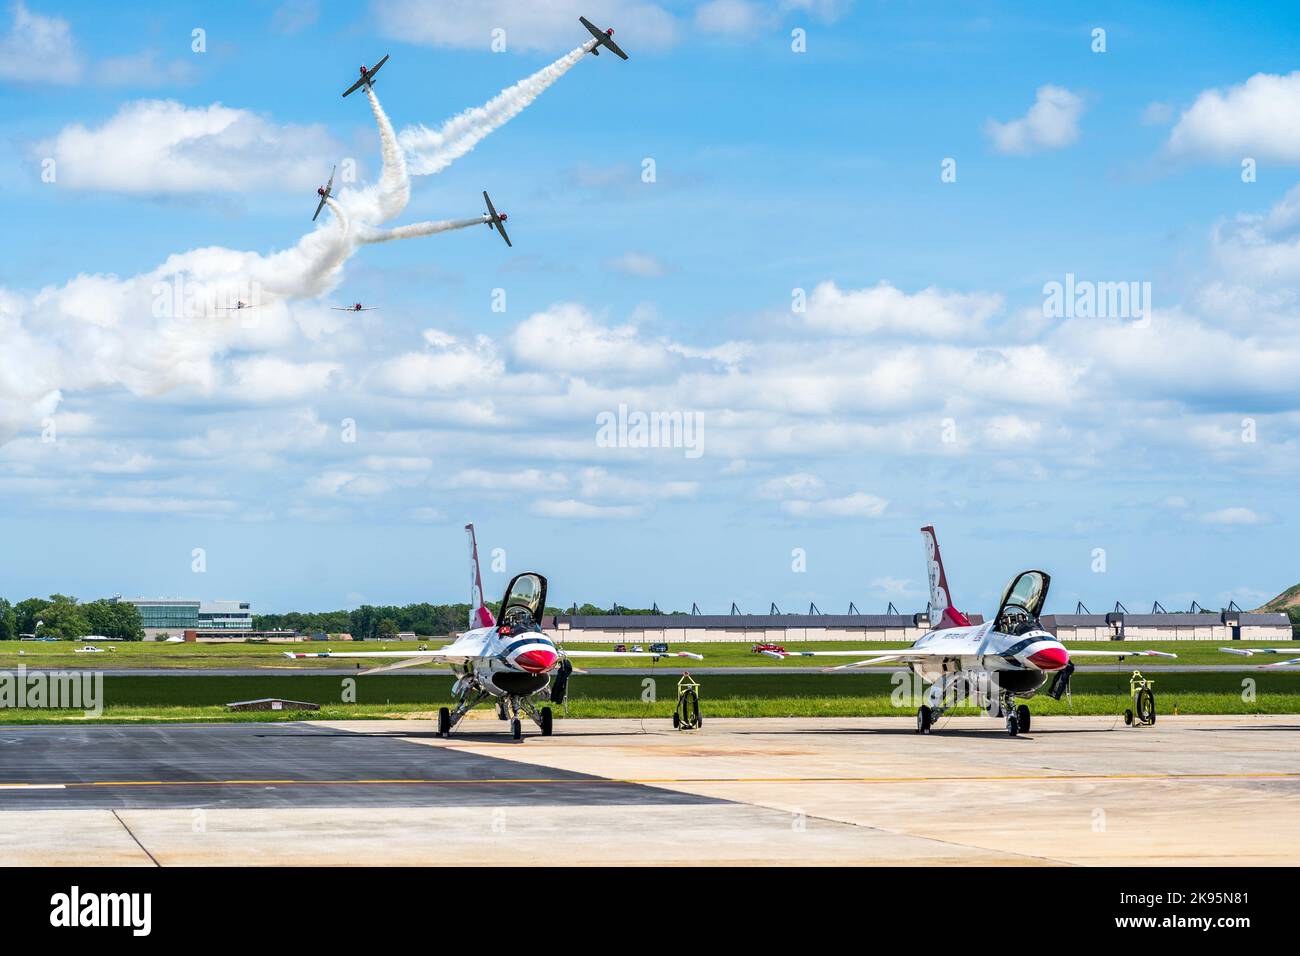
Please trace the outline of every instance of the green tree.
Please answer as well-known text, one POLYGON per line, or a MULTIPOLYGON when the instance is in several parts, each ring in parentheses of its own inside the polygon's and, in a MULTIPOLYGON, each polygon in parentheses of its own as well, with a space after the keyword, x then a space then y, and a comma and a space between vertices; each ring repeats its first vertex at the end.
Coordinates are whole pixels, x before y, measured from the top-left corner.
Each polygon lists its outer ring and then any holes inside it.
POLYGON ((397 621, 390 617, 385 617, 378 623, 378 635, 383 638, 393 638, 397 637, 400 631, 397 621))
POLYGON ((0 597, 0 640, 14 640, 18 637, 17 616, 14 609, 8 600, 0 597))
POLYGON ((43 621, 39 634, 64 639, 74 639, 79 638, 91 632, 90 626, 85 610, 74 597, 54 593, 40 613, 39 620, 43 621))

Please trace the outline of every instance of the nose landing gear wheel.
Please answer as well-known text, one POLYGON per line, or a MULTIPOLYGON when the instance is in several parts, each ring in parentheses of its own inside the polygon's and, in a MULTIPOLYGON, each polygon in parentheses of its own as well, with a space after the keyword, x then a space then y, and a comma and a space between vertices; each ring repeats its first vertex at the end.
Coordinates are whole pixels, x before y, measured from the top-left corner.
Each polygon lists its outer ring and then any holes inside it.
POLYGON ((922 705, 917 711, 916 724, 916 733, 921 734, 929 734, 933 723, 933 715, 930 707, 922 705))
POLYGON ((1019 719, 1015 712, 1009 712, 1006 718, 1006 727, 1008 735, 1015 738, 1020 732, 1020 724, 1019 719))
POLYGON ((448 708, 444 707, 439 709, 438 716, 438 733, 441 738, 449 738, 451 729, 450 713, 448 708))
POLYGON ((541 717, 540 726, 542 736, 551 736, 553 732, 553 714, 550 707, 542 707, 540 714, 541 717))
POLYGON ((1031 724, 1031 714, 1027 705, 1021 704, 1016 709, 1016 713, 1018 720, 1018 729, 1020 733, 1029 733, 1031 724))
POLYGON ((518 741, 522 739, 522 726, 521 721, 517 718, 511 720, 510 727, 512 739, 518 741))

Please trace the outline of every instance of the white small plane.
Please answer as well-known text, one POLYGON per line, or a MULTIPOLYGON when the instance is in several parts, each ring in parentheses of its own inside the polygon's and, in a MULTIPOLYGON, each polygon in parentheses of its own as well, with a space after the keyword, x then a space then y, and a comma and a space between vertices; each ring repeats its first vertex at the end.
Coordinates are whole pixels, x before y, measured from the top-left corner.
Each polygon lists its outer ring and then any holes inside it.
MULTIPOLYGON (((1241 656, 1252 657, 1258 654, 1266 655, 1285 654, 1294 654, 1296 649, 1269 648, 1236 648, 1220 647, 1220 652, 1241 656)), ((1300 657, 1295 657, 1290 659, 1259 665, 1261 669, 1269 669, 1300 665, 1300 657)))
POLYGON ((1053 677, 1048 694, 1057 700, 1066 693, 1074 667, 1071 657, 1105 657, 1154 656, 1172 658, 1177 655, 1151 650, 1108 651, 1067 649, 1039 623, 1038 616, 1047 598, 1050 576, 1041 570, 1027 570, 1016 575, 1007 586, 993 620, 973 626, 966 615, 954 608, 933 526, 921 528, 927 554, 931 629, 905 651, 881 654, 874 650, 794 651, 763 650, 764 655, 780 658, 799 656, 857 657, 878 655, 827 670, 848 670, 882 663, 907 664, 929 685, 916 715, 916 733, 929 734, 935 720, 957 702, 959 689, 994 717, 1004 716, 1009 736, 1030 730, 1030 709, 1015 700, 1032 698, 1053 677))
POLYGON ((484 602, 474 529, 471 523, 465 527, 469 537, 471 569, 470 629, 442 648, 420 651, 285 653, 288 658, 399 658, 398 662, 361 672, 373 674, 433 661, 448 664, 457 678, 451 690, 456 699, 455 708, 439 708, 437 733, 446 738, 469 710, 489 698, 496 699, 499 717, 509 720, 512 739, 522 738, 521 712, 536 722, 543 736, 553 735, 553 714, 549 703, 563 704, 574 658, 682 657, 700 660, 703 656, 689 652, 633 654, 594 650, 572 650, 559 647, 543 633, 540 623, 546 608, 547 579, 536 572, 523 572, 510 580, 500 606, 500 624, 484 602))

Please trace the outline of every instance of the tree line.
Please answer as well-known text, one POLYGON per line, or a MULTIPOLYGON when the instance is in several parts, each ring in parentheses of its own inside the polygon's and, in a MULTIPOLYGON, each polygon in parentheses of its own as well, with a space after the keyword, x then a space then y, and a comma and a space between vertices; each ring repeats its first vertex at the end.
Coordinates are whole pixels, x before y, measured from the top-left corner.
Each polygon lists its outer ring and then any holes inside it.
MULTIPOLYGON (((255 614, 253 620, 255 630, 296 630, 302 633, 323 632, 328 634, 349 633, 357 640, 396 636, 404 631, 423 637, 441 636, 463 631, 468 627, 469 603, 433 605, 425 602, 402 606, 381 606, 363 605, 351 611, 343 610, 323 612, 292 612, 277 614, 255 614)), ((575 613, 582 615, 630 614, 651 614, 653 609, 601 608, 591 604, 582 604, 575 609, 546 608, 547 615, 575 613)), ((489 602, 487 606, 496 614, 499 608, 499 602, 489 602)))
POLYGON ((31 598, 12 604, 6 599, 0 597, 0 640, 15 640, 24 635, 72 640, 91 635, 134 641, 143 640, 144 634, 140 613, 133 604, 101 599, 83 603, 73 596, 54 594, 47 599, 31 598))

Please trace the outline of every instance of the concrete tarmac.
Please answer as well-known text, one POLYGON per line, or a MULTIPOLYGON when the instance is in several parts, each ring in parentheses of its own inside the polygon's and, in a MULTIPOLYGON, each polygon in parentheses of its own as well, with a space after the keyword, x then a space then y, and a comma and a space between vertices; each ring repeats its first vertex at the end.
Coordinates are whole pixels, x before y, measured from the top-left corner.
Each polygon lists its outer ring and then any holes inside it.
POLYGON ((1152 728, 1127 728, 1111 717, 1035 717, 1032 733, 1009 739, 999 724, 984 718, 950 719, 922 738, 902 719, 708 719, 700 732, 677 733, 661 720, 561 720, 553 738, 532 735, 515 744, 489 712, 466 722, 451 740, 438 739, 424 721, 374 721, 156 726, 17 727, 0 729, 0 865, 350 864, 690 864, 1297 865, 1300 857, 1300 717, 1164 717, 1152 728))

